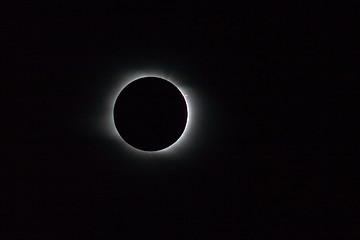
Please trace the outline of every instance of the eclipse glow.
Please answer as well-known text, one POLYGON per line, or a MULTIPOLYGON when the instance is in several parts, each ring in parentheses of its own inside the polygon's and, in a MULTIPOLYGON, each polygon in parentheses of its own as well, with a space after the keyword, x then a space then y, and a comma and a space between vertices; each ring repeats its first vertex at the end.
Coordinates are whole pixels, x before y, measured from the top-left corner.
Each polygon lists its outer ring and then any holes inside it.
POLYGON ((197 116, 196 115, 196 97, 195 91, 181 83, 181 80, 171 74, 162 71, 150 70, 144 70, 142 71, 136 71, 120 75, 116 80, 108 93, 105 104, 106 106, 104 109, 102 121, 102 128, 105 132, 105 135, 116 142, 124 151, 128 151, 136 155, 147 156, 169 156, 177 154, 184 151, 193 144, 193 140, 196 132, 195 129, 197 116), (143 151, 133 147, 127 143, 122 139, 115 126, 113 114, 113 111, 116 100, 121 91, 130 83, 142 77, 157 77, 162 78, 170 82, 176 86, 182 94, 186 102, 188 114, 187 120, 184 132, 176 142, 167 148, 157 151, 151 152, 143 151))

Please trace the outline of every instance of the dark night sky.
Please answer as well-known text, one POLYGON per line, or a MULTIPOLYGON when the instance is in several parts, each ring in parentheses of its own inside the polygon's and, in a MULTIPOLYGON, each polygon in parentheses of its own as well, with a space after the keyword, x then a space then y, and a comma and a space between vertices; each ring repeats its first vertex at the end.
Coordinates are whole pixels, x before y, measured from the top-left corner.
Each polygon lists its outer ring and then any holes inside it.
POLYGON ((245 4, 230 2, 209 3, 204 1, 162 4, 151 3, 113 4, 63 1, 57 3, 8 1, 0 4, 1 78, 2 113, 1 118, 1 205, 1 239, 24 239, 34 235, 38 239, 68 239, 70 235, 78 239, 93 237, 99 239, 265 239, 308 239, 311 235, 319 239, 360 237, 359 210, 357 199, 359 195, 359 89, 355 83, 359 75, 359 39, 355 33, 358 16, 355 6, 345 6, 321 2, 302 4, 253 2, 245 4), (106 135, 108 127, 100 123, 107 99, 122 75, 142 69, 155 69, 175 77, 178 82, 192 90, 192 98, 197 99, 195 128, 182 148, 173 155, 138 155, 106 135))

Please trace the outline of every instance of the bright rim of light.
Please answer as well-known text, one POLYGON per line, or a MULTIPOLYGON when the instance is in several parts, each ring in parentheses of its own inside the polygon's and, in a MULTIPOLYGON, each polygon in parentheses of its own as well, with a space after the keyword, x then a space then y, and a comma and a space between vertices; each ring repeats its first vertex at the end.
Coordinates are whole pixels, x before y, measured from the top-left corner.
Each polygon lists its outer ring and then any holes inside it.
POLYGON ((138 71, 126 74, 119 77, 114 86, 112 86, 106 102, 105 115, 104 113, 105 119, 103 119, 103 129, 105 128, 106 135, 120 144, 123 150, 129 151, 137 155, 142 155, 147 156, 156 154, 157 155, 164 155, 168 156, 177 154, 186 147, 189 147, 192 143, 191 139, 194 133, 195 119, 195 103, 196 99, 193 91, 185 86, 181 85, 178 79, 170 74, 166 74, 162 71, 138 71), (178 140, 167 148, 157 151, 144 151, 133 147, 124 141, 118 132, 115 126, 113 112, 114 106, 118 96, 125 87, 132 82, 145 77, 156 77, 164 79, 170 82, 177 87, 182 94, 186 102, 188 115, 186 125, 184 131, 178 140))

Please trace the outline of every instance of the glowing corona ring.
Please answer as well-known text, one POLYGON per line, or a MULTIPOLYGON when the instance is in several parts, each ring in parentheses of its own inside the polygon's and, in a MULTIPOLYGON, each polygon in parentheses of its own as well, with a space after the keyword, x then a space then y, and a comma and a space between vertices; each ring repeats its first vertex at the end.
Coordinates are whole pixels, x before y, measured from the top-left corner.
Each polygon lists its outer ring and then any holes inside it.
POLYGON ((113 140, 123 149, 131 152, 137 155, 148 156, 162 156, 164 155, 169 156, 177 154, 186 147, 192 144, 191 140, 194 134, 195 118, 195 112, 194 105, 195 95, 192 90, 180 85, 176 78, 167 74, 161 73, 161 71, 139 71, 131 73, 125 74, 117 80, 114 86, 110 87, 111 91, 107 93, 107 96, 104 110, 107 111, 101 116, 105 116, 102 120, 102 129, 105 129, 106 136, 111 138, 113 140), (182 94, 186 102, 188 115, 185 128, 182 134, 176 142, 164 149, 152 152, 143 151, 133 147, 124 141, 116 129, 114 119, 113 112, 116 100, 121 91, 129 84, 134 81, 144 77, 156 77, 164 79, 175 85, 182 94))

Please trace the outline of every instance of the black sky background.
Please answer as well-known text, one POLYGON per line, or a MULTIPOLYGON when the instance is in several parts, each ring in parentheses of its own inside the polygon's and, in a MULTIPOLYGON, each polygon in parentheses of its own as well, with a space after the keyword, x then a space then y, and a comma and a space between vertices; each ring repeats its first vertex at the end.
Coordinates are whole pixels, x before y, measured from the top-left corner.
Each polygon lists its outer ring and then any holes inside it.
MULTIPOLYGON (((220 2, 152 3, 113 4, 102 2, 5 2, 1 2, 1 96, 2 100, 1 127, 1 196, 1 232, 5 239, 26 239, 30 236, 47 239, 87 238, 106 239, 173 239, 264 239, 318 239, 359 237, 358 205, 359 161, 359 90, 357 86, 359 51, 356 27, 358 13, 354 5, 345 6, 317 1, 313 3, 266 3, 260 0, 250 3, 220 2), (163 156, 145 158, 116 147, 113 141, 92 132, 88 122, 97 122, 105 99, 119 72, 145 67, 152 66, 175 75, 198 94, 201 104, 198 110, 199 122, 191 143, 175 156, 167 158, 163 156)), ((101 125, 93 124, 94 132, 101 132, 101 125)))

